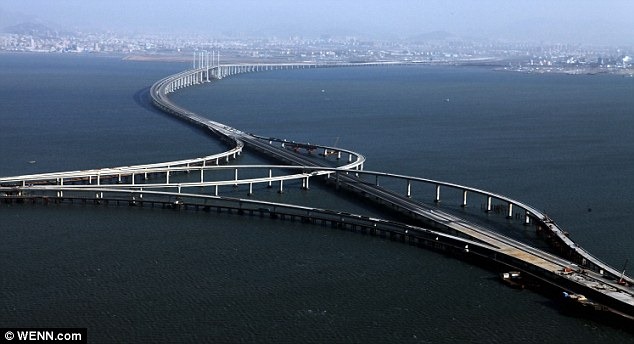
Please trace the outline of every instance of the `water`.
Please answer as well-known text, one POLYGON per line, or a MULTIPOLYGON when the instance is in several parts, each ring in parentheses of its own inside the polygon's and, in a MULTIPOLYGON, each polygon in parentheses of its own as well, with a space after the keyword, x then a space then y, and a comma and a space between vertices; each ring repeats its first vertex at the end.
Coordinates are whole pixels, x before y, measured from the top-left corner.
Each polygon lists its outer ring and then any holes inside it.
MULTIPOLYGON (((334 342, 633 342, 632 335, 608 326, 560 314, 552 301, 532 292, 508 289, 490 272, 439 254, 375 238, 320 227, 219 214, 107 207, 1 205, 1 265, 0 326, 87 326, 90 339, 95 341, 334 342)), ((242 130, 296 140, 337 145, 359 151, 369 158, 365 168, 451 181, 503 193, 545 210, 585 248, 617 267, 629 256, 634 242, 628 231, 633 205, 631 176, 634 163, 632 80, 613 76, 576 76, 508 74, 479 69, 393 67, 280 71, 244 75, 180 92, 173 98, 180 104, 242 130)), ((111 57, 0 55, 0 113, 2 152, 0 176, 159 161, 199 156, 223 150, 221 145, 201 133, 150 109, 139 94, 155 80, 186 67, 178 64, 125 62, 111 57)), ((285 194, 267 196, 283 201, 368 209, 334 197, 315 184, 310 192, 288 189, 285 194)), ((258 157, 242 156, 241 162, 257 161, 258 157)))
POLYGON ((203 155, 215 150, 220 151, 222 146, 213 140, 203 137, 192 128, 177 124, 177 120, 158 114, 140 94, 158 78, 186 68, 181 64, 165 64, 130 62, 122 62, 119 58, 86 56, 50 55, 43 56, 26 54, 10 55, 0 55, 0 101, 2 105, 2 162, 0 166, 0 175, 10 175, 124 165, 178 159, 203 155), (190 148, 186 151, 181 150, 182 145, 190 148), (145 125, 152 121, 151 130, 145 125))
POLYGON ((188 105, 194 110, 245 130, 279 137, 339 145, 363 153, 368 159, 365 169, 432 178, 476 187, 516 198, 543 210, 574 235, 575 240, 612 265, 620 267, 631 254, 632 241, 618 237, 626 228, 634 203, 634 184, 630 178, 634 173, 634 104, 632 79, 609 75, 587 76, 514 74, 473 68, 398 67, 389 68, 313 70, 250 74, 227 80, 204 89, 187 89, 175 96, 176 101, 188 105))

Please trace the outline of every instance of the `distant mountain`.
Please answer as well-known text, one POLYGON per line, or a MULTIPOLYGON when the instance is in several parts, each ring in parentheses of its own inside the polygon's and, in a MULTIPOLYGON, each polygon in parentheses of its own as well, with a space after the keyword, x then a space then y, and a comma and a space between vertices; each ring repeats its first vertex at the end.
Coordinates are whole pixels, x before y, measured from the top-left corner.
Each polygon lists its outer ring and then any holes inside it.
POLYGON ((39 21, 36 16, 19 12, 10 11, 0 8, 0 32, 6 32, 5 28, 16 25, 20 23, 29 22, 37 22, 39 21))
POLYGON ((33 22, 24 22, 18 24, 9 26, 2 28, 2 31, 8 33, 24 35, 29 35, 39 37, 53 37, 58 35, 58 31, 44 24, 33 22))
POLYGON ((408 41, 416 43, 423 43, 437 41, 441 41, 456 40, 461 38, 456 35, 449 32, 443 31, 433 31, 429 32, 420 34, 408 37, 408 41))

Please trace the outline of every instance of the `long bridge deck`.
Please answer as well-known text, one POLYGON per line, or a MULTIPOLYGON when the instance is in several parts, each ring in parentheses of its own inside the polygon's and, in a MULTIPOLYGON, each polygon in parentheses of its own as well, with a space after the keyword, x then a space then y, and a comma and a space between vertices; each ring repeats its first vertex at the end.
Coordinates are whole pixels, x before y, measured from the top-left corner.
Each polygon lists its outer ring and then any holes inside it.
MULTIPOLYGON (((398 234, 417 237, 415 233, 447 238, 447 232, 456 234, 451 236, 452 243, 463 245, 465 253, 476 253, 528 273, 571 292, 582 293, 624 315, 634 318, 634 281, 577 246, 557 224, 540 211, 528 205, 501 195, 461 185, 421 178, 362 170, 365 158, 360 154, 335 147, 289 143, 283 140, 259 137, 211 120, 174 104, 167 95, 179 89, 240 73, 278 69, 323 67, 311 64, 225 65, 202 63, 194 68, 165 78, 155 83, 150 90, 153 103, 162 110, 209 131, 225 140, 231 146, 226 152, 201 158, 164 163, 82 171, 75 171, 0 178, 0 191, 4 192, 3 197, 23 197, 24 193, 54 191, 60 199, 64 192, 91 192, 98 200, 105 193, 123 192, 142 196, 154 193, 153 189, 175 188, 171 195, 196 196, 182 192, 182 188, 216 186, 214 197, 218 197, 218 186, 245 184, 251 185, 261 183, 279 183, 281 193, 284 180, 301 179, 303 187, 307 188, 310 177, 322 176, 340 187, 399 211, 430 228, 416 227, 402 227, 398 234), (566 259, 512 239, 485 227, 412 199, 411 183, 426 183, 435 185, 435 200, 440 201, 442 188, 460 189, 463 196, 463 205, 467 205, 468 195, 476 194, 486 198, 486 211, 491 211, 493 202, 502 203, 511 218, 515 208, 523 211, 523 222, 547 231, 561 245, 567 248, 566 259), (227 162, 241 153, 245 146, 289 165, 235 166, 220 166, 221 162, 227 162), (335 153, 339 159, 343 153, 348 155, 347 164, 338 166, 308 158, 284 146, 323 150, 324 157, 335 153), (406 192, 398 193, 379 187, 379 178, 394 178, 406 181, 406 192), (205 172, 229 167, 234 170, 234 179, 206 181, 205 172), (193 171, 200 172, 200 180, 195 182, 178 182, 170 179, 170 174, 193 171), (238 172, 247 168, 268 170, 268 176, 239 179, 238 172), (163 175, 164 182, 146 183, 147 173, 163 175), (272 176, 272 170, 298 170, 294 173, 272 176), (363 180, 363 176, 376 178, 374 184, 363 180), (116 179, 116 183, 101 183, 105 179, 116 179), (143 175, 141 183, 135 181, 143 175)), ((372 226, 395 226, 393 221, 371 220, 372 226)), ((326 210, 311 209, 313 216, 329 214, 326 210)), ((261 202, 259 206, 271 206, 261 202)))

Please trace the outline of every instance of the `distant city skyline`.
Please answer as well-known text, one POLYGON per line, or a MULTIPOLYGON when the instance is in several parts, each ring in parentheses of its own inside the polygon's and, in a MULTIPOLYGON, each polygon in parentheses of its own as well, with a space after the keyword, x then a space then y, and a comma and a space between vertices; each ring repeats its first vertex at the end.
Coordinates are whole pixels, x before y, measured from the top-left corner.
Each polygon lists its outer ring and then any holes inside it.
POLYGON ((445 31, 465 38, 599 45, 634 45, 634 19, 634 1, 622 0, 591 1, 587 0, 532 1, 472 0, 427 1, 407 0, 339 0, 318 0, 308 1, 276 0, 268 1, 246 0, 222 1, 188 0, 175 1, 159 0, 111 0, 106 2, 73 0, 4 0, 0 5, 0 29, 23 22, 37 22, 69 29, 122 31, 148 34, 157 33, 250 36, 309 36, 316 37, 326 35, 386 39, 406 39, 434 31, 445 31))

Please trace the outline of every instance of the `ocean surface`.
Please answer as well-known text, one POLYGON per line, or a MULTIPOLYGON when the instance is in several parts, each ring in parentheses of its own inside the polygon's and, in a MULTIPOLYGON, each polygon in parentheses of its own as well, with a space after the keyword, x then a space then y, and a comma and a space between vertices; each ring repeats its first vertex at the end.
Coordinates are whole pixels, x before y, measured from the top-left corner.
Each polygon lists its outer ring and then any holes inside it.
MULTIPOLYGON (((634 342, 631 332, 562 313, 554 301, 536 293, 511 289, 499 282, 495 273, 440 254, 390 241, 324 227, 223 214, 141 208, 56 205, 0 205, 0 327, 87 327, 90 342, 260 342, 563 343, 634 342)), ((180 105, 247 132, 352 149, 367 156, 365 168, 453 182, 504 194, 546 211, 580 245, 618 269, 633 258, 632 218, 634 205, 634 79, 608 75, 581 76, 516 74, 471 67, 386 67, 288 70, 247 74, 180 91, 172 97, 180 105)), ((201 156, 224 150, 223 144, 201 132, 152 109, 145 93, 157 79, 187 68, 186 64, 124 61, 114 57, 67 55, 0 54, 0 176, 156 162, 201 156)), ((313 182, 310 192, 288 187, 284 194, 261 195, 279 201, 372 213, 374 209, 337 196, 313 182)), ((244 154, 238 163, 261 162, 258 156, 244 154)), ((414 188, 415 197, 432 200, 433 195, 414 188)), ((246 190, 227 190, 238 195, 246 190)))

